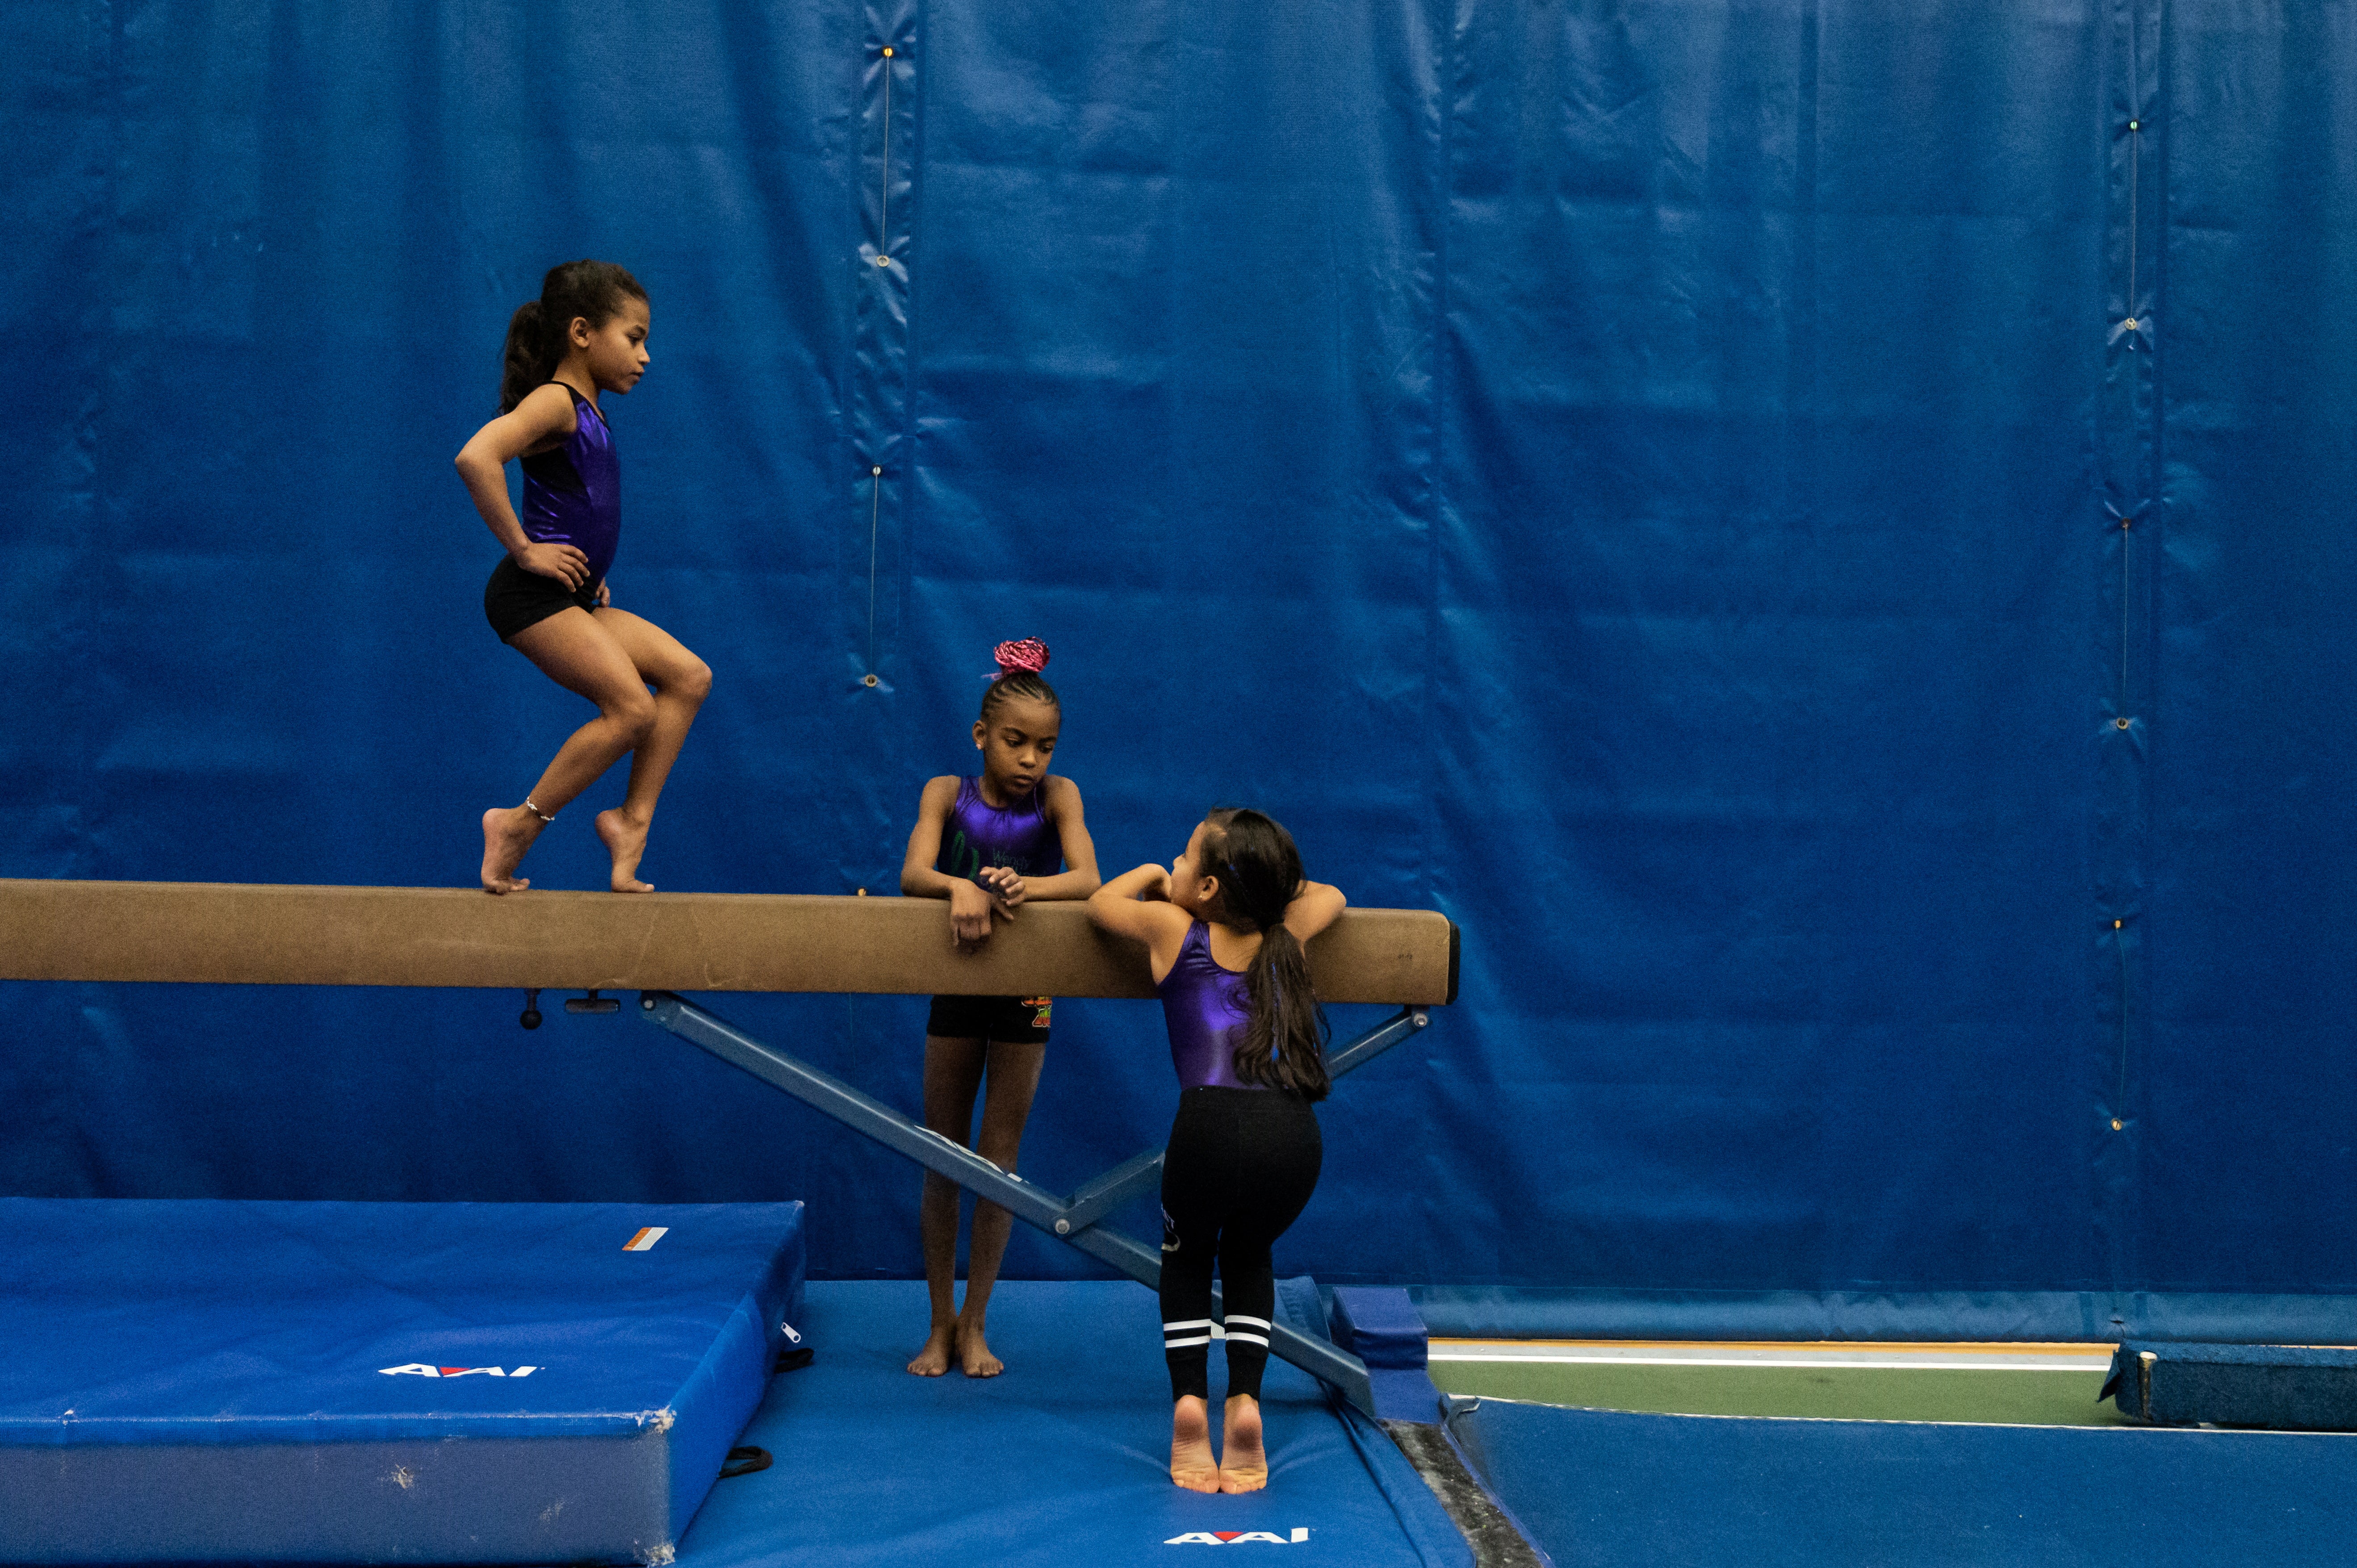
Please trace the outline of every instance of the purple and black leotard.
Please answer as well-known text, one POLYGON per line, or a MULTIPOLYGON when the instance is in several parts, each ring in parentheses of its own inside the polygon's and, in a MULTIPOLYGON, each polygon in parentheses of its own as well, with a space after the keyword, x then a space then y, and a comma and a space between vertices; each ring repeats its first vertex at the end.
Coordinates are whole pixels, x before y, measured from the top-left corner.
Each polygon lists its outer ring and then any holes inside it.
POLYGON ((1321 1132, 1309 1104, 1295 1092, 1246 1082, 1235 1072, 1234 1056, 1251 1023, 1246 978, 1218 964, 1210 950, 1210 926, 1199 919, 1190 926, 1171 970, 1157 985, 1181 1095, 1165 1153, 1162 1191, 1164 1223, 1159 1294, 1172 1397, 1207 1397, 1211 1285, 1215 1265, 1224 1283, 1223 1325, 1231 1395, 1259 1396, 1275 1305, 1273 1244, 1307 1206, 1322 1165, 1321 1132))
MULTIPOLYGON (((1004 808, 991 806, 982 794, 978 777, 964 777, 945 823, 934 869, 945 875, 979 883, 979 874, 985 867, 1004 866, 1027 878, 1055 875, 1062 869, 1062 835, 1045 810, 1043 784, 1004 808)), ((1046 997, 935 996, 928 1017, 929 1035, 1019 1043, 1044 1042, 1049 1036, 1053 999, 1046 997)))
POLYGON ((589 575, 579 590, 517 566, 511 558, 500 561, 485 589, 485 615, 503 641, 566 607, 596 608, 598 590, 618 552, 620 520, 619 463, 609 429, 594 403, 566 383, 551 381, 565 388, 573 402, 577 428, 561 446, 522 457, 523 499, 519 521, 532 542, 572 544, 587 556, 589 575))

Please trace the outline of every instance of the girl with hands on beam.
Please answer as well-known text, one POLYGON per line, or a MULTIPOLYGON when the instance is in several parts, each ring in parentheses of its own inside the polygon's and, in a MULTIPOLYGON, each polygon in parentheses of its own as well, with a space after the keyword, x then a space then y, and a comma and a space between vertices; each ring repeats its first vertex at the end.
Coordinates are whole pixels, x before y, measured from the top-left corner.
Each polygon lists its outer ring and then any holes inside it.
POLYGON ((1197 1491, 1245 1492, 1264 1488, 1268 1474, 1258 1398, 1275 1307, 1273 1244, 1307 1206, 1322 1164, 1322 1142, 1311 1103, 1328 1094, 1324 1020, 1312 987, 1303 944, 1336 920, 1347 901, 1336 887, 1306 880, 1297 846, 1284 828, 1258 811, 1221 809, 1206 815, 1169 869, 1146 864, 1105 884, 1089 901, 1096 926, 1143 943, 1160 997, 1181 1092, 1163 1165, 1160 1305, 1174 1404, 1170 1473, 1177 1485, 1197 1491), (1223 1283, 1228 1387, 1221 1457, 1213 1458, 1208 1419, 1208 1348, 1212 1331, 1211 1295, 1215 1263, 1223 1283))
POLYGON ((487 892, 503 895, 530 886, 513 874, 531 844, 559 812, 627 752, 634 757, 624 801, 594 820, 611 861, 609 886, 619 893, 653 890, 637 876, 660 792, 711 684, 710 669, 661 627, 613 606, 606 576, 617 552, 620 521, 619 462, 599 398, 628 393, 646 371, 650 307, 644 288, 618 264, 584 259, 550 269, 539 297, 515 311, 505 343, 500 415, 479 429, 456 457, 456 467, 486 523, 507 553, 487 583, 483 608, 494 630, 558 684, 595 703, 599 713, 567 739, 522 804, 484 812, 481 882, 487 892), (522 517, 510 503, 504 465, 521 460, 523 502, 522 517))
MULTIPOLYGON (((1077 786, 1049 771, 1060 728, 1060 701, 1039 675, 1049 657, 1044 643, 1027 639, 997 645, 998 673, 984 694, 972 740, 984 756, 978 776, 939 776, 926 784, 900 875, 902 894, 947 900, 951 941, 970 951, 988 940, 996 921, 1015 919, 1028 901, 1086 898, 1101 882, 1077 786)), ((1011 1173, 1044 1062, 1053 999, 946 995, 932 998, 926 1036, 923 1083, 925 1125, 1011 1173), (974 1128, 977 1094, 984 1100, 979 1135, 974 1128)), ((1001 1206, 977 1199, 974 1207, 965 1300, 961 1308, 953 1296, 961 1188, 930 1171, 924 1178, 919 1218, 931 1314, 925 1344, 906 1367, 915 1376, 942 1376, 953 1362, 969 1377, 993 1377, 1005 1369, 985 1341, 985 1315, 1011 1226, 1011 1216, 1001 1206)))

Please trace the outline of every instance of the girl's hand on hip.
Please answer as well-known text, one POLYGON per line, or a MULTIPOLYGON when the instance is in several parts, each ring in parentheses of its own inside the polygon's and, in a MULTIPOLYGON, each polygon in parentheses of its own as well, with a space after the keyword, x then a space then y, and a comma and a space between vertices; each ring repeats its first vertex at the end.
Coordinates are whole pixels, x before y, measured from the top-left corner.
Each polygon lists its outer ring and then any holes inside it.
POLYGON ((512 557, 522 570, 562 582, 570 589, 577 590, 588 578, 588 564, 585 553, 575 545, 533 541, 512 557))

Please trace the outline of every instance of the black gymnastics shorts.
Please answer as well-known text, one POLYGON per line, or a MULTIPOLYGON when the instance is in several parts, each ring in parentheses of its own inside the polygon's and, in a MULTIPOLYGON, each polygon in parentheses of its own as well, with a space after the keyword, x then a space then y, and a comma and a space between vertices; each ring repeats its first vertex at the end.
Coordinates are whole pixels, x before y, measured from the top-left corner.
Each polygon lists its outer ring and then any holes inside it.
POLYGON ((525 571, 511 558, 502 558, 490 575, 484 593, 484 609, 487 619, 502 642, 511 642, 515 636, 541 621, 571 607, 594 612, 601 580, 588 582, 579 590, 569 590, 558 580, 525 571))
POLYGON ((932 998, 926 1029, 929 1035, 950 1038, 975 1038, 1007 1043, 1044 1043, 1049 1039, 1052 999, 954 995, 938 995, 932 998))

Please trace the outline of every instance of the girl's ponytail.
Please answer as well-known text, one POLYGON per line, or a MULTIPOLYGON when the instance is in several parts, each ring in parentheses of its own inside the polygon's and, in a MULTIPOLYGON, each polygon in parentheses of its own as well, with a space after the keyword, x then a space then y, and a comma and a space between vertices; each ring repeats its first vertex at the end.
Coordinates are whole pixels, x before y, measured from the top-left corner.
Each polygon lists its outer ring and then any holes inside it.
POLYGON ((1262 943, 1246 973, 1246 984, 1251 1020, 1244 1041, 1234 1052, 1234 1064, 1240 1079, 1289 1090, 1310 1101, 1323 1100, 1330 1090, 1330 1079, 1322 1056, 1328 1026, 1314 993, 1304 949, 1280 918, 1264 932, 1262 943))
POLYGON ((587 319, 594 329, 619 313, 624 296, 646 300, 646 291, 628 271, 616 263, 586 259, 559 264, 545 274, 540 298, 521 305, 511 317, 503 349, 500 395, 501 413, 511 412, 533 391, 548 381, 565 355, 567 329, 576 317, 587 319))
POLYGON ((500 393, 500 413, 511 412, 532 391, 548 379, 560 357, 551 353, 550 333, 546 326, 547 313, 539 298, 524 302, 512 315, 504 343, 500 393))
POLYGON ((1331 1083, 1322 1053, 1329 1028, 1314 992, 1304 949, 1284 922, 1286 910, 1300 889, 1304 878, 1298 851, 1286 831, 1261 812, 1240 810, 1209 813, 1203 860, 1220 885, 1220 908, 1226 923, 1262 932, 1263 941, 1244 976, 1249 1021, 1232 1060, 1240 1080, 1290 1091, 1312 1101, 1326 1098, 1331 1083))

